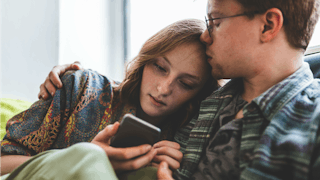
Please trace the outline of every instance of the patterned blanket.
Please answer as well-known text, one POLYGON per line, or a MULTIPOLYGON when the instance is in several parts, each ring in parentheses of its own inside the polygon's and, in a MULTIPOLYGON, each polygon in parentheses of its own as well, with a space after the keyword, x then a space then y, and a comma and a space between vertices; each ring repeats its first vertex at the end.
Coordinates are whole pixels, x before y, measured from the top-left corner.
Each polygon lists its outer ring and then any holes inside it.
POLYGON ((15 115, 25 110, 31 106, 33 104, 30 102, 26 101, 17 99, 5 98, 0 98, 0 114, 1 124, 0 135, 0 139, 4 139, 3 138, 6 132, 5 130, 7 121, 15 115))
POLYGON ((135 107, 131 107, 121 102, 118 93, 113 90, 116 83, 95 72, 87 70, 80 71, 72 71, 67 73, 61 78, 64 85, 62 89, 58 90, 53 98, 45 101, 41 100, 37 101, 28 109, 18 114, 8 121, 6 129, 6 134, 1 142, 1 151, 9 154, 32 155, 51 149, 58 149, 65 148, 79 142, 90 142, 95 136, 99 132, 107 125, 121 120, 122 116, 127 113, 135 114, 135 107))

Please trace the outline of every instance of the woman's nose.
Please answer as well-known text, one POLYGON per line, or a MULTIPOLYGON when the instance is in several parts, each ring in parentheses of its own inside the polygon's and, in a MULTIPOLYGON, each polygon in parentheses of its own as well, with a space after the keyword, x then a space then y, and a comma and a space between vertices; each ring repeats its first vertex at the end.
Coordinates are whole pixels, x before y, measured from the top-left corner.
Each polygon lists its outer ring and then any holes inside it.
POLYGON ((163 81, 159 83, 157 87, 158 92, 162 95, 165 96, 167 96, 171 94, 172 92, 172 88, 173 80, 169 79, 165 79, 167 80, 161 80, 163 81))
POLYGON ((213 38, 211 37, 210 36, 207 28, 201 35, 200 38, 201 42, 206 45, 211 45, 213 42, 213 38))

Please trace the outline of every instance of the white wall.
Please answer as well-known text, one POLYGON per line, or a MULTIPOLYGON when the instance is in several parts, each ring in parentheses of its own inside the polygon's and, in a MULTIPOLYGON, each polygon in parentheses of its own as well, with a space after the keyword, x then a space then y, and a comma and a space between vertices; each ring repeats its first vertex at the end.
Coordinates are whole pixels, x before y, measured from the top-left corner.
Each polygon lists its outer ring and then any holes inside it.
POLYGON ((130 14, 129 14, 131 22, 130 23, 130 44, 129 60, 133 59, 137 55, 145 41, 163 28, 179 20, 190 18, 199 19, 204 21, 206 13, 207 0, 144 0, 131 0, 130 5, 130 14))
POLYGON ((60 45, 59 64, 64 64, 71 63, 75 61, 80 61, 83 67, 94 70, 112 79, 120 81, 123 79, 124 65, 123 49, 124 49, 122 32, 123 34, 123 21, 122 0, 114 0, 110 1, 102 0, 60 0, 60 45))
POLYGON ((40 85, 54 65, 58 64, 59 16, 59 1, 55 0, 1 0, 1 56, 1 97, 22 99, 24 100, 33 101, 37 100, 37 95, 40 85))
POLYGON ((124 65, 123 48, 124 50, 122 31, 123 33, 123 0, 14 0, 1 0, 1 36, 0 95, 4 98, 11 98, 27 100, 32 102, 37 100, 37 96, 40 84, 43 83, 48 74, 53 67, 58 64, 62 64, 71 63, 77 60, 81 62, 84 68, 90 68, 115 80, 123 80, 124 65))

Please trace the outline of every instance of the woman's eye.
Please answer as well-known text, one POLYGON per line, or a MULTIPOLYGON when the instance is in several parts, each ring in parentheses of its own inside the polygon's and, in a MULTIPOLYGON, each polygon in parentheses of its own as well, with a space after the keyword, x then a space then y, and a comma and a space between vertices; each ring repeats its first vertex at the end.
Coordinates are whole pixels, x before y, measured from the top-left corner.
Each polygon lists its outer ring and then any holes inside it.
POLYGON ((153 63, 153 64, 157 69, 161 71, 166 72, 166 70, 162 67, 156 63, 153 63))
POLYGON ((190 85, 182 81, 180 81, 181 85, 186 89, 190 90, 194 88, 190 85))

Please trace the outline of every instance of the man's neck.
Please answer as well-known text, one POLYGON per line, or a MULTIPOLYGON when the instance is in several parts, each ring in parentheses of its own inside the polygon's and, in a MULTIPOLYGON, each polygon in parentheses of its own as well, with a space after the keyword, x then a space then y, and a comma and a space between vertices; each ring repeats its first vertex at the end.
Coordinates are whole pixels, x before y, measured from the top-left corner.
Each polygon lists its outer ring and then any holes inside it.
POLYGON ((262 71, 258 74, 257 73, 254 77, 244 78, 243 79, 243 88, 242 98, 248 102, 250 102, 254 99, 273 86, 288 77, 296 71, 302 66, 303 58, 303 54, 298 54, 297 52, 297 55, 290 57, 289 58, 288 61, 283 61, 280 57, 278 61, 273 61, 277 63, 272 66, 267 67, 269 66, 264 67, 262 71))

